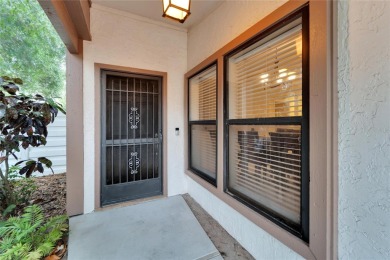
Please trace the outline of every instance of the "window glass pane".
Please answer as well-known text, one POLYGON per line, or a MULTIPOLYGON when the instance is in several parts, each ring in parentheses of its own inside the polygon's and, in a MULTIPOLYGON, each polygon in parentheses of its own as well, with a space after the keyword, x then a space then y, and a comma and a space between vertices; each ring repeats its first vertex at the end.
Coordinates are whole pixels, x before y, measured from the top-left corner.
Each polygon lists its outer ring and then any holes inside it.
POLYGON ((242 126, 235 125, 229 127, 229 189, 236 191, 275 213, 283 217, 296 224, 300 224, 301 170, 301 126, 297 125, 274 125, 242 126))
POLYGON ((288 25, 229 58, 229 119, 283 117, 302 116, 302 33, 301 18, 288 25))
POLYGON ((191 125, 191 167, 196 169, 209 176, 214 179, 216 178, 216 125, 191 125))
POLYGON ((189 121, 200 120, 216 120, 216 64, 208 69, 192 77, 189 81, 189 121))

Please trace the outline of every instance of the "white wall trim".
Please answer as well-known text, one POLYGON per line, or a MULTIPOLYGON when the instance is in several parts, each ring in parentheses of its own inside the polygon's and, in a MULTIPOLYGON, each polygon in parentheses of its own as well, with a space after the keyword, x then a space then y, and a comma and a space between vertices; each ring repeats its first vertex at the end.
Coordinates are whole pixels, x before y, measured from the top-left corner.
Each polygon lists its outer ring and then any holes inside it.
POLYGON ((129 15, 121 15, 116 11, 107 11, 106 7, 91 9, 91 32, 93 38, 92 42, 84 41, 83 66, 83 85, 84 127, 84 143, 84 214, 89 213, 95 210, 95 196, 96 192, 95 177, 100 171, 100 144, 95 140, 100 139, 100 79, 96 78, 95 63, 162 72, 167 73, 167 112, 170 116, 166 122, 167 131, 163 134, 168 139, 164 145, 168 151, 163 154, 168 156, 166 165, 168 176, 167 180, 168 196, 185 193, 186 189, 183 160, 175 158, 175 154, 183 154, 184 144, 184 139, 183 135, 176 136, 174 130, 177 126, 183 130, 184 124, 184 100, 180 101, 183 94, 183 76, 186 72, 187 56, 187 33, 154 23, 150 23, 148 19, 141 21, 137 19, 128 19, 129 15))

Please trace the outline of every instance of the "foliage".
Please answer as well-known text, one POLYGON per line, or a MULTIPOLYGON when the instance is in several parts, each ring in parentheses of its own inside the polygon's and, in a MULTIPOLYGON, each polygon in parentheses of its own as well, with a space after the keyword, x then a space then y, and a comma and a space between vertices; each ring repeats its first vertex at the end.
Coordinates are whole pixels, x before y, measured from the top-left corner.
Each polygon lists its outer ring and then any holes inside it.
POLYGON ((14 204, 10 204, 10 206, 9 204, 2 213, 1 217, 4 219, 6 219, 7 216, 13 213, 16 208, 16 205, 14 204))
POLYGON ((16 205, 26 205, 29 201, 32 195, 37 189, 35 182, 32 178, 25 178, 23 177, 21 178, 13 181, 13 188, 16 194, 16 205))
POLYGON ((15 77, 21 77, 29 87, 24 90, 25 94, 42 93, 44 96, 53 98, 58 97, 64 97, 65 85, 65 47, 52 25, 39 4, 37 0, 0 0, 1 11, 0 16, 0 71, 5 74, 15 77))
POLYGON ((9 172, 9 178, 16 195, 15 200, 16 205, 23 205, 27 204, 31 197, 33 193, 37 190, 37 186, 33 178, 26 178, 22 176, 21 176, 17 173, 20 171, 20 167, 16 166, 11 166, 9 172))
POLYGON ((12 217, 4 222, 0 222, 0 260, 25 259, 39 259, 50 254, 56 244, 68 227, 67 220, 67 216, 63 215, 50 218, 46 223, 44 217, 41 207, 35 205, 25 207, 25 211, 23 215, 19 217, 12 217))
MULTIPOLYGON (((16 204, 11 204, 7 206, 7 208, 3 211, 2 216, 4 218, 11 214, 18 208, 22 207, 27 205, 33 193, 37 190, 37 186, 33 178, 28 178, 22 177, 17 173, 20 171, 20 167, 16 166, 11 166, 9 172, 9 178, 11 187, 13 191, 14 197, 14 203, 16 204)), ((2 195, 0 191, 0 198, 5 200, 5 196, 2 195)))
MULTIPOLYGON (((21 79, 2 76, 0 80, 0 165, 4 167, 0 171, 0 190, 4 197, 3 205, 0 205, 3 209, 7 208, 9 205, 18 203, 10 178, 10 172, 9 157, 12 156, 17 159, 15 153, 20 151, 20 147, 26 149, 29 147, 37 147, 46 144, 46 138, 48 134, 47 125, 53 122, 59 110, 65 113, 61 105, 50 98, 47 99, 40 95, 33 95, 18 94, 18 91, 23 83, 21 79)), ((20 165, 24 163, 19 172, 20 175, 24 175, 28 178, 34 172, 43 172, 43 165, 51 169, 52 163, 47 158, 41 157, 36 160, 19 161, 16 165, 20 165)))

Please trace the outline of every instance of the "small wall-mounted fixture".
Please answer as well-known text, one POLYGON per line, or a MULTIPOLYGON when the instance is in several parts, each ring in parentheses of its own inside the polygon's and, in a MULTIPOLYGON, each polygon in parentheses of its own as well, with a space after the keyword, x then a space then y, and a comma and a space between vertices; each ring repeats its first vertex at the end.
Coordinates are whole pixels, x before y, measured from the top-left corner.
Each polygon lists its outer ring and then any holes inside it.
POLYGON ((184 22, 190 14, 190 10, 191 0, 162 0, 163 2, 163 17, 165 17, 173 19, 180 22, 180 23, 184 23, 184 22))
POLYGON ((179 136, 180 133, 179 128, 175 128, 175 135, 178 136, 179 136))

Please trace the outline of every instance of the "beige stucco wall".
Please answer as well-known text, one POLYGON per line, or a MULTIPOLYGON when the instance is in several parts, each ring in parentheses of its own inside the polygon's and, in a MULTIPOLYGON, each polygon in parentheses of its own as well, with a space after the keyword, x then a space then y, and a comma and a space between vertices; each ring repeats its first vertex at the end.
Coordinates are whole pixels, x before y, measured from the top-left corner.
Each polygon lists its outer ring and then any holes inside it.
POLYGON ((192 68, 229 42, 267 15, 287 1, 285 0, 239 1, 230 1, 228 0, 205 18, 202 22, 191 28, 188 33, 188 70, 192 69, 192 68))
POLYGON ((100 174, 100 169, 96 165, 95 151, 99 151, 100 147, 96 147, 95 140, 98 129, 94 126, 99 117, 94 117, 94 111, 100 111, 99 105, 100 101, 95 99, 99 97, 100 90, 99 82, 95 82, 94 63, 101 63, 149 70, 167 72, 168 104, 167 134, 168 168, 168 195, 184 193, 187 188, 184 175, 183 156, 183 135, 175 136, 175 127, 183 128, 184 112, 183 103, 183 76, 186 72, 187 60, 187 35, 186 31, 163 25, 150 20, 123 12, 105 8, 94 4, 91 10, 91 28, 92 38, 91 42, 84 41, 84 60, 83 64, 84 78, 84 142, 84 214, 94 210, 95 186, 95 174, 100 174))
MULTIPOLYGON (((197 65, 209 56, 249 28, 281 5, 287 1, 227 1, 218 8, 204 20, 199 24, 189 30, 188 35, 188 70, 197 65)), ((188 177, 188 192, 204 208, 236 239, 257 259, 302 259, 299 255, 279 241, 243 216, 231 207, 215 196, 193 180, 188 177)))
MULTIPOLYGON (((94 63, 105 63, 115 65, 168 72, 168 188, 168 195, 188 192, 232 235, 257 259, 298 259, 300 256, 254 224, 192 180, 184 175, 183 152, 185 142, 183 135, 175 136, 174 127, 184 127, 183 75, 189 70, 286 1, 227 1, 200 23, 189 30, 188 34, 184 31, 161 25, 151 21, 118 11, 111 10, 93 5, 91 17, 92 42, 84 42, 84 134, 85 138, 84 181, 85 194, 84 199, 84 213, 91 212, 94 208, 94 175, 100 170, 95 167, 94 151, 99 149, 95 144, 95 119, 92 115, 97 108, 95 99, 99 90, 94 79, 94 63)), ((340 1, 339 6, 339 40, 338 44, 339 58, 338 82, 339 94, 339 221, 338 246, 340 259, 382 259, 390 257, 389 193, 390 181, 390 122, 389 118, 390 104, 390 30, 390 4, 384 1, 340 1)))
POLYGON ((339 244, 339 259, 390 259, 390 89, 390 1, 339 1, 339 19, 338 46, 339 52, 338 77, 339 99, 339 244))

